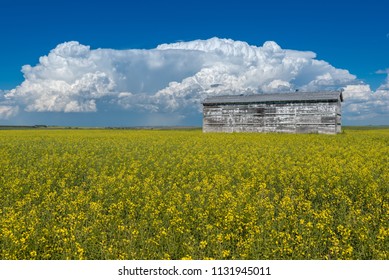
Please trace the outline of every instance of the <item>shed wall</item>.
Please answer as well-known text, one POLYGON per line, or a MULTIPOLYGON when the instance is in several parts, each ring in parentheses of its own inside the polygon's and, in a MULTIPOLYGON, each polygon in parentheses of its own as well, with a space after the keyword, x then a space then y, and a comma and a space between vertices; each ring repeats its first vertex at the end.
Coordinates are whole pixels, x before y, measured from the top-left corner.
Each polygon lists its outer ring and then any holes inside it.
POLYGON ((203 119, 203 132, 273 132, 296 133, 314 133, 335 134, 341 132, 341 123, 340 102, 332 101, 320 101, 314 102, 311 101, 307 102, 288 102, 266 103, 244 104, 204 104, 203 119))

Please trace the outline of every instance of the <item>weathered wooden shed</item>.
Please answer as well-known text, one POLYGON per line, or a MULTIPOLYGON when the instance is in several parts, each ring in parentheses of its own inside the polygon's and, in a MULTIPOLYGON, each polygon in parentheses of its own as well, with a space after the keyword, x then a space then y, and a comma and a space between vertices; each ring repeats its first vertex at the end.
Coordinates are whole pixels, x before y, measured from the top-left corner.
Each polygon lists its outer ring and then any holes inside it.
POLYGON ((329 92, 304 92, 269 94, 243 95, 229 95, 209 97, 202 102, 203 106, 203 132, 272 132, 295 133, 312 133, 335 134, 341 132, 341 104, 343 97, 341 91, 331 91, 329 92))

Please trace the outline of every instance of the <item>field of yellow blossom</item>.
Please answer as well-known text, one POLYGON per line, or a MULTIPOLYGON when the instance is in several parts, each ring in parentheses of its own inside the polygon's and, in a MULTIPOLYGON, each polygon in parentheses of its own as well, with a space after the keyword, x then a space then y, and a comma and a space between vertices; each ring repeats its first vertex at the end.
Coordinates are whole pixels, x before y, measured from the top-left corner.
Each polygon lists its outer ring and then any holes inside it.
POLYGON ((204 134, 199 130, 9 130, 0 132, 0 259, 257 259, 389 259, 389 129, 355 130, 350 128, 338 135, 243 134, 204 134))

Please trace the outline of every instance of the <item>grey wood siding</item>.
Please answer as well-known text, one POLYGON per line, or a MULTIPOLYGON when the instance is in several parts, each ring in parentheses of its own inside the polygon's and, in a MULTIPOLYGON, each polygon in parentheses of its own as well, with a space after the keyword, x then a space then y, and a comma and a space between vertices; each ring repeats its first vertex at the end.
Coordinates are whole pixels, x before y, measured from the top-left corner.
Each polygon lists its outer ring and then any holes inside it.
POLYGON ((295 133, 314 133, 335 134, 341 132, 341 100, 323 100, 279 101, 273 102, 269 101, 263 102, 252 102, 244 104, 244 101, 240 102, 238 98, 236 103, 231 102, 223 104, 223 99, 219 103, 214 100, 210 103, 203 102, 203 132, 272 132, 295 133))

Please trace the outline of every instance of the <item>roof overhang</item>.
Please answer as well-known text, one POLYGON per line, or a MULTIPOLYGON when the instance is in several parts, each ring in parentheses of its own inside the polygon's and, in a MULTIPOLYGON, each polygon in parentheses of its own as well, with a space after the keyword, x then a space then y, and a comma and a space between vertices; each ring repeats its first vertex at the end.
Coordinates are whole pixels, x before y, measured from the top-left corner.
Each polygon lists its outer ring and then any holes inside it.
POLYGON ((283 93, 266 94, 244 95, 230 95, 214 96, 206 98, 202 103, 203 105, 218 104, 243 104, 258 103, 281 102, 304 102, 327 101, 338 101, 343 102, 343 98, 342 91, 330 91, 326 92, 305 92, 283 93))

